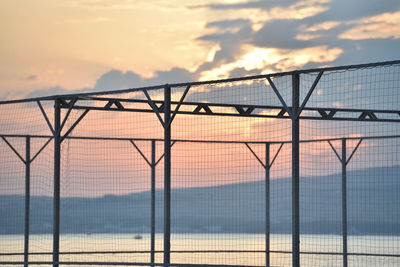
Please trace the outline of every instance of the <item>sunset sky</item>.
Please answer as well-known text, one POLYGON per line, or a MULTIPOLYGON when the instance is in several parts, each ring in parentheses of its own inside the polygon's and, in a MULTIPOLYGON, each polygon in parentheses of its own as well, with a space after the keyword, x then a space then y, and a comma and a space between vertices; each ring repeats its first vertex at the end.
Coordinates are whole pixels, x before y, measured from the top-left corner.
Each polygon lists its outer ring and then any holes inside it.
MULTIPOLYGON (((306 0, 302 1, 286 0, 259 1, 255 0, 194 0, 190 1, 164 0, 135 1, 130 0, 1 0, 0 5, 0 22, 1 32, 0 53, 0 100, 80 92, 87 92, 191 81, 217 79, 317 67, 365 63, 400 59, 400 2, 396 0, 306 0)), ((173 168, 182 174, 174 174, 174 186, 178 187, 222 184, 261 179, 264 170, 243 144, 219 146, 181 143, 173 148, 173 168), (199 174, 207 178, 198 181, 199 174)), ((130 179, 135 172, 136 182, 122 188, 107 189, 109 184, 104 183, 102 188, 93 187, 93 195, 126 193, 149 189, 148 176, 149 168, 129 142, 118 143, 119 149, 112 143, 76 143, 64 142, 63 163, 75 165, 62 174, 69 179, 66 183, 81 184, 83 175, 88 183, 102 179, 107 182, 116 172, 130 179)), ((351 77, 338 75, 320 82, 309 102, 313 106, 324 105, 330 107, 398 109, 398 67, 389 69, 358 73, 351 77)), ((173 138, 180 139, 255 141, 290 141, 290 121, 261 118, 190 116, 176 116, 173 127, 173 138)), ((154 114, 109 113, 91 112, 72 133, 77 136, 98 136, 148 138, 163 138, 161 125, 154 114)), ((264 80, 221 86, 192 87, 186 100, 212 102, 281 105, 276 96, 264 80)), ((340 124, 302 121, 301 139, 398 134, 398 129, 391 124, 340 124)), ((51 134, 38 106, 34 103, 18 110, 12 105, 2 105, 0 121, 3 134, 51 134)), ((302 175, 313 176, 340 171, 339 163, 328 143, 302 145, 302 175)), ((348 168, 365 168, 368 155, 397 155, 395 140, 379 146, 378 141, 363 142, 356 162, 348 168)), ((290 177, 290 147, 286 145, 275 163, 273 177, 290 177)), ((38 158, 35 168, 51 180, 48 163, 50 148, 38 158)), ((15 155, 1 142, 2 147, 11 155, 0 172, 14 169, 15 155)), ((391 157, 384 163, 374 160, 377 166, 397 164, 396 158, 391 157)), ((308 87, 315 78, 303 76, 302 87, 308 87)), ((25 149, 22 140, 11 140, 20 152, 25 149)), ((138 144, 146 155, 150 155, 149 143, 138 144)), ((256 145, 252 148, 263 158, 264 145, 256 145)), ((73 112, 66 125, 70 126, 80 114, 73 112)), ((53 104, 48 102, 46 108, 52 122, 53 104)), ((349 154, 356 145, 356 140, 348 143, 349 154)), ((178 100, 182 93, 179 89, 171 96, 178 100)), ((281 80, 279 85, 279 89, 285 89, 285 79, 281 80)), ((288 95, 283 90, 283 96, 287 101, 288 95)), ((39 142, 33 142, 32 146, 40 146, 39 142)), ((40 191, 33 194, 47 194, 40 191)))
POLYGON ((0 54, 0 100, 73 92, 138 87, 143 85, 225 78, 245 75, 284 71, 292 69, 373 62, 400 59, 400 2, 396 0, 306 0, 302 1, 284 0, 259 1, 255 0, 194 0, 190 1, 164 0, 137 1, 133 0, 1 0, 0 5, 0 23, 1 31, 0 54))

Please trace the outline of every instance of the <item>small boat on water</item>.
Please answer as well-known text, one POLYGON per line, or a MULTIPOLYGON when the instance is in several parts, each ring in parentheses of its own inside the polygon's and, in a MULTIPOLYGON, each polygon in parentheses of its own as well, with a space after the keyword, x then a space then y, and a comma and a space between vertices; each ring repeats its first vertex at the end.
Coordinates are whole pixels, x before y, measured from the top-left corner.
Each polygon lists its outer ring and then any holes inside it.
POLYGON ((144 238, 140 235, 140 234, 136 234, 134 237, 135 240, 140 240, 144 238))

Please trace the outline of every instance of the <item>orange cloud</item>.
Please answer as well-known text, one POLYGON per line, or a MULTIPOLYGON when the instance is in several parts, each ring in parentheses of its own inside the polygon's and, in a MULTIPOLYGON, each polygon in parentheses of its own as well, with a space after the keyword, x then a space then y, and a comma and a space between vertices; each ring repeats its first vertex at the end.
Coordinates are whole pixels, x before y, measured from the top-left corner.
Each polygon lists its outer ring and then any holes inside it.
POLYGON ((313 25, 313 26, 306 29, 307 32, 313 32, 325 30, 329 30, 341 24, 340 22, 336 21, 329 21, 325 22, 313 25))
POLYGON ((360 40, 365 39, 388 38, 400 39, 400 11, 397 12, 380 14, 380 15, 370 17, 352 21, 347 24, 354 25, 353 28, 342 33, 339 37, 343 39, 360 40))

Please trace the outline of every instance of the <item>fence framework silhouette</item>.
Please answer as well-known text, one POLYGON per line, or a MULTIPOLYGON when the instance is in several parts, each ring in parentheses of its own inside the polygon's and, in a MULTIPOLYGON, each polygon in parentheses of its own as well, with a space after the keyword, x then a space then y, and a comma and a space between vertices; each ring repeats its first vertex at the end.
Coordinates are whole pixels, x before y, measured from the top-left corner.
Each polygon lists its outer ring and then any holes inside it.
MULTIPOLYGON (((262 266, 274 266, 280 263, 271 261, 271 254, 291 254, 290 265, 300 267, 302 255, 325 255, 339 257, 341 266, 353 266, 348 257, 379 257, 393 261, 400 260, 400 245, 395 240, 390 250, 381 252, 356 252, 348 250, 348 165, 365 143, 389 140, 388 146, 397 147, 400 110, 400 61, 392 61, 358 65, 313 69, 212 81, 173 84, 102 92, 94 92, 5 101, 0 102, 0 116, 2 151, 11 151, 15 158, 3 157, 3 162, 20 161, 24 167, 24 232, 23 251, 8 251, 5 246, 0 253, 0 265, 51 265, 55 267, 64 265, 175 266, 247 266, 243 264, 199 264, 195 261, 188 263, 173 262, 170 254, 211 253, 239 254, 254 253, 264 255, 262 266), (173 161, 173 147, 180 144, 187 150, 194 144, 198 150, 200 146, 240 146, 261 169, 264 186, 264 226, 264 249, 217 249, 197 250, 171 249, 174 214, 171 210, 174 176, 172 172, 173 161), (128 143, 150 173, 148 179, 150 186, 149 220, 150 238, 149 249, 66 251, 60 249, 62 198, 62 170, 69 169, 62 164, 67 161, 63 153, 71 153, 62 145, 74 142, 119 142, 128 143), (311 160, 301 150, 302 144, 316 147, 309 152, 312 156, 323 144, 328 147, 340 169, 335 170, 340 173, 341 219, 341 251, 302 251, 300 241, 301 235, 301 165, 305 165, 305 172, 309 171, 309 175, 324 173, 312 169, 306 163, 311 160), (44 150, 52 157, 52 251, 32 251, 30 246, 31 183, 32 165, 44 150), (291 187, 290 202, 291 240, 291 250, 272 248, 271 232, 271 170, 286 147, 287 151, 284 156, 290 167, 291 187), (119 254, 145 254, 150 257, 147 262, 117 261, 60 260, 61 255, 76 255, 119 254), (156 168, 160 162, 163 166, 162 205, 163 218, 162 249, 156 249, 156 217, 156 168), (240 120, 251 120, 284 124, 274 125, 264 131, 255 128, 260 134, 253 138, 251 132, 244 135, 224 134, 224 129, 229 132, 241 127, 240 120), (124 132, 124 121, 115 114, 145 114, 124 132), (211 120, 197 128, 185 119, 180 122, 174 131, 174 121, 186 116, 195 121, 199 117, 211 120), (257 95, 260 88, 268 90, 268 101, 273 97, 273 101, 260 105, 257 95), (224 126, 222 130, 216 127, 222 124, 212 118, 231 118, 239 124, 224 126), (158 124, 157 133, 153 133, 154 121, 148 124, 147 113, 154 117, 158 124), (305 127, 302 135, 301 121, 315 121, 317 126, 305 127), (34 255, 52 255, 51 260, 31 260, 34 255), (362 95, 361 101, 343 93, 347 91, 362 95), (106 125, 96 125, 105 116, 104 120, 114 121, 106 125), (246 93, 254 87, 257 92, 248 97, 246 93), (97 114, 91 125, 89 114, 97 114), (156 261, 156 254, 162 254, 162 261, 156 261), (41 119, 41 127, 33 125, 41 119), (78 130, 85 121, 85 130, 78 130), (38 121, 28 122, 32 116, 38 121), (145 129, 138 138, 135 134, 145 129), (182 129, 188 134, 182 136, 182 129), (315 96, 325 96, 322 100, 315 96), (32 142, 37 143, 32 150, 32 142), (214 126, 218 133, 212 132, 214 126), (191 95, 193 100, 186 100, 191 95)), ((370 162, 363 161, 360 167, 379 166, 375 157, 371 155, 370 162)), ((390 150, 393 157, 388 165, 399 163, 396 154, 390 150)), ((399 219, 399 210, 394 210, 390 218, 399 219)), ((189 180, 181 184, 176 187, 190 187, 189 180)), ((307 261, 301 265, 314 266, 312 262, 307 261)), ((277 168, 284 168, 286 162, 281 162, 277 168)), ((13 176, 14 170, 7 170, 8 175, 13 176)), ((244 168, 238 167, 237 172, 244 172, 244 168)), ((198 179, 204 178, 203 174, 198 174, 198 179)), ((179 178, 186 175, 178 173, 179 178)), ((282 171, 281 178, 287 171, 282 171)), ((207 186, 213 185, 211 180, 207 186)))

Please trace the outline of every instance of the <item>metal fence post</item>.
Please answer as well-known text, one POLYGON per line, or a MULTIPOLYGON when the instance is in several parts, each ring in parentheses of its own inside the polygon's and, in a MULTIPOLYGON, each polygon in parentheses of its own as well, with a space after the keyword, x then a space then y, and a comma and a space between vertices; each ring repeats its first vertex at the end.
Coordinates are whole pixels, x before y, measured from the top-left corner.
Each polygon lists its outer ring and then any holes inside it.
POLYGON ((347 163, 346 148, 346 140, 344 137, 342 140, 342 155, 341 159, 342 171, 342 226, 343 258, 343 267, 347 267, 348 262, 347 257, 347 172, 346 167, 347 163))
POLYGON ((61 157, 60 148, 61 144, 60 121, 60 103, 59 99, 56 99, 54 109, 54 181, 53 204, 53 267, 58 267, 59 257, 59 245, 60 223, 60 155, 61 157))
POLYGON ((171 212, 170 208, 171 206, 171 197, 170 193, 171 189, 171 126, 170 122, 171 112, 171 88, 167 85, 164 90, 164 147, 164 266, 169 267, 170 263, 170 244, 171 212))
POLYGON ((24 240, 24 266, 26 267, 30 264, 28 264, 29 256, 29 237, 30 205, 30 166, 31 162, 30 153, 30 136, 26 136, 25 153, 25 219, 24 240))
POLYGON ((151 143, 151 253, 150 258, 152 267, 154 266, 155 258, 155 170, 156 166, 155 159, 155 140, 152 140, 151 143))
POLYGON ((300 77, 299 73, 293 73, 292 76, 292 108, 291 112, 292 118, 292 267, 300 267, 300 225, 299 202, 299 163, 300 165, 299 156, 299 119, 298 115, 299 105, 299 99, 300 77))
POLYGON ((265 259, 266 267, 270 267, 270 144, 266 142, 265 147, 265 210, 265 240, 266 252, 265 259))

